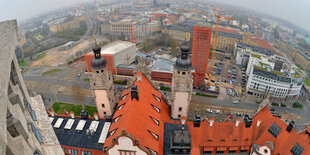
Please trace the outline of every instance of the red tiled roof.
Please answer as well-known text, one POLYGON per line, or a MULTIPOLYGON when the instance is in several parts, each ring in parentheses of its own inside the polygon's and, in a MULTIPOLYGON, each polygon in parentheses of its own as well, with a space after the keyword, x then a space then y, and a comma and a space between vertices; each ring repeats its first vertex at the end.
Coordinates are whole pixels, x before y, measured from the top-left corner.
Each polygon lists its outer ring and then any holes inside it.
POLYGON ((235 122, 225 121, 227 122, 214 122, 212 127, 209 126, 209 122, 205 121, 201 121, 200 127, 197 128, 193 127, 193 122, 187 122, 192 139, 192 154, 199 154, 199 147, 221 147, 226 146, 233 147, 240 146, 249 148, 253 144, 264 145, 267 141, 271 141, 275 147, 274 154, 285 154, 291 150, 296 143, 297 143, 304 148, 303 154, 310 154, 310 140, 308 134, 298 134, 292 129, 290 133, 286 131, 287 125, 281 120, 277 117, 272 116, 272 115, 267 107, 266 107, 253 117, 253 121, 251 127, 246 128, 244 122, 239 123, 238 127, 235 127, 235 122), (268 130, 273 123, 277 124, 277 125, 282 129, 277 138, 272 135, 268 130), (261 121, 260 125, 257 127, 258 120, 261 121))
POLYGON ((110 131, 117 130, 112 136, 108 137, 104 146, 105 147, 109 147, 112 143, 112 138, 117 136, 124 129, 136 139, 139 139, 141 145, 151 149, 161 154, 163 153, 163 132, 164 122, 170 122, 169 108, 168 104, 164 101, 160 92, 156 90, 148 79, 141 73, 137 73, 137 75, 142 77, 142 81, 137 80, 133 83, 138 87, 139 96, 139 100, 135 99, 131 99, 130 89, 125 90, 122 94, 122 96, 128 96, 119 102, 119 106, 124 105, 121 109, 117 109, 114 115, 113 119, 118 118, 116 117, 121 116, 118 120, 111 125, 110 131), (159 136, 158 141, 149 131, 154 133, 159 136), (153 105, 160 109, 160 114, 154 109, 153 105), (153 118, 159 121, 159 126, 152 119, 153 118), (160 100, 160 103, 154 96, 155 94, 160 100))
POLYGON ((213 29, 219 31, 223 32, 234 33, 238 33, 238 31, 234 29, 228 28, 218 27, 213 29))
POLYGON ((258 47, 266 48, 271 50, 276 51, 273 46, 272 46, 266 41, 261 38, 261 37, 253 35, 250 35, 250 39, 256 43, 254 44, 258 47))

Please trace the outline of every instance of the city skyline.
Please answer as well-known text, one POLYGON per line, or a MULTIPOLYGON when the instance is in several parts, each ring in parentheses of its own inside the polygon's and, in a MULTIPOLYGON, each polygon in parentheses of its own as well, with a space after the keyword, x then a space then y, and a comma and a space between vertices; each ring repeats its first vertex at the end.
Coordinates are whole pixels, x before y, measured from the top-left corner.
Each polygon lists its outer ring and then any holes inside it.
MULTIPOLYGON (((273 1, 263 0, 253 0, 249 1, 245 0, 236 0, 232 1, 228 0, 212 0, 210 1, 217 2, 232 5, 239 6, 245 8, 257 10, 275 17, 281 18, 305 29, 310 33, 310 21, 304 20, 305 16, 310 13, 307 9, 310 5, 310 1, 302 0, 298 3, 288 0, 277 0, 273 1), (265 7, 267 6, 273 6, 271 7, 265 7)), ((24 21, 35 17, 45 13, 51 11, 75 4, 86 2, 90 2, 92 0, 77 0, 79 1, 71 0, 62 1, 60 0, 47 0, 43 1, 33 0, 22 1, 16 2, 17 1, 2 0, 0 8, 0 20, 2 21, 6 20, 17 19, 17 21, 24 21), (31 5, 35 3, 37 5, 31 5), (63 4, 60 7, 59 4, 63 4)))

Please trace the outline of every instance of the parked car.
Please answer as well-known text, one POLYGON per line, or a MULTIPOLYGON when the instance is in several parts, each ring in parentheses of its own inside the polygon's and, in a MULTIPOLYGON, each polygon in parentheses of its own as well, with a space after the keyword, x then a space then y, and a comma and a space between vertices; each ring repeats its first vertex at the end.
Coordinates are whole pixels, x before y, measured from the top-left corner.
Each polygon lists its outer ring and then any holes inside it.
POLYGON ((274 108, 270 108, 270 111, 275 111, 275 109, 274 108))

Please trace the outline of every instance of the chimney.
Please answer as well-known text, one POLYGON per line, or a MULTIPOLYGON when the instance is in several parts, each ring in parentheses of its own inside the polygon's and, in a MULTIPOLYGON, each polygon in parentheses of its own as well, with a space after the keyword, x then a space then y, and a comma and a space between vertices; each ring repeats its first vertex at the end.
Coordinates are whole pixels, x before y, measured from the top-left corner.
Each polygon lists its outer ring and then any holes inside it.
POLYGON ((88 112, 84 109, 82 109, 80 113, 81 118, 83 119, 87 119, 88 117, 88 112))
POLYGON ((257 122, 257 126, 258 128, 261 122, 259 119, 257 122))
POLYGON ((295 120, 292 120, 289 124, 286 129, 286 131, 291 132, 291 131, 293 128, 295 124, 295 120))
POLYGON ((131 90, 130 88, 131 94, 131 99, 133 100, 135 97, 137 101, 138 99, 139 101, 139 94, 137 85, 132 85, 131 90))
POLYGON ((244 119, 245 119, 246 127, 247 128, 249 128, 251 125, 253 121, 252 117, 247 115, 246 115, 244 119))
POLYGON ((72 119, 73 118, 76 116, 74 116, 74 112, 72 111, 70 111, 70 115, 72 119))
POLYGON ((55 114, 53 109, 50 109, 49 112, 50 113, 53 118, 55 114))
POLYGON ((214 117, 210 118, 209 124, 210 122, 209 126, 212 127, 215 119, 213 118, 214 117))
POLYGON ((93 114, 96 121, 97 120, 99 119, 98 113, 96 112, 93 114))
POLYGON ((194 127, 200 127, 201 118, 200 114, 196 114, 194 118, 194 127))
POLYGON ((235 127, 238 127, 239 123, 241 122, 240 118, 237 118, 235 125, 235 127))
POLYGON ((182 125, 184 125, 186 121, 186 117, 184 115, 183 117, 182 115, 181 120, 182 125))

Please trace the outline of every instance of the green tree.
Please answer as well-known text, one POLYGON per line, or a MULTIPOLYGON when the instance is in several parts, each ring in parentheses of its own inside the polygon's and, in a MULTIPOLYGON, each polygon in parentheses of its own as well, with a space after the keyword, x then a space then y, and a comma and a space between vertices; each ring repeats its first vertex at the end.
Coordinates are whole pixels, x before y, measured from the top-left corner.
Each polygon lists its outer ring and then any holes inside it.
POLYGON ((150 45, 145 41, 144 40, 143 45, 141 50, 146 52, 150 50, 150 45))
POLYGON ((170 39, 170 45, 169 45, 171 48, 172 57, 176 57, 179 52, 178 48, 176 47, 178 47, 178 43, 173 39, 170 39))

